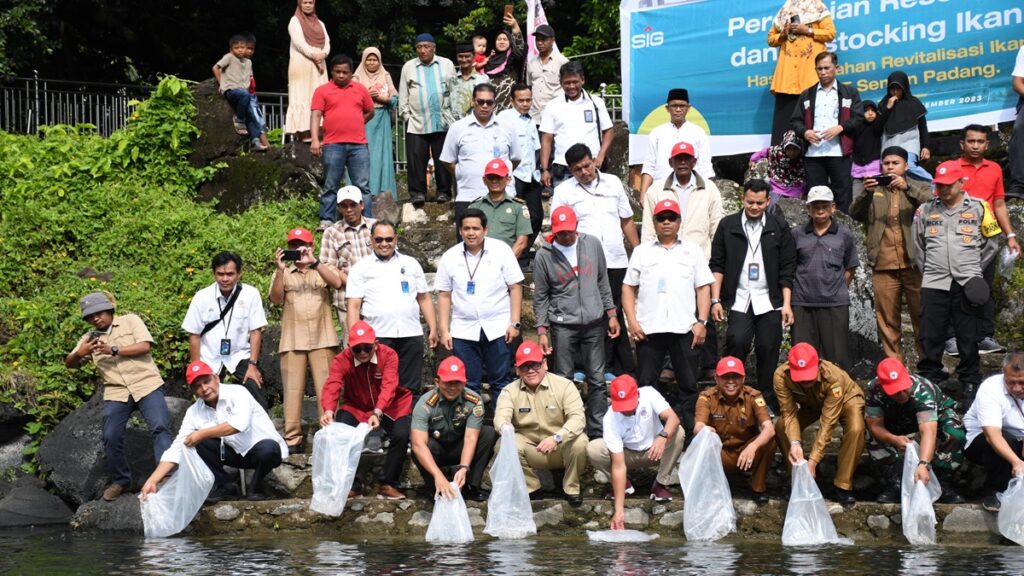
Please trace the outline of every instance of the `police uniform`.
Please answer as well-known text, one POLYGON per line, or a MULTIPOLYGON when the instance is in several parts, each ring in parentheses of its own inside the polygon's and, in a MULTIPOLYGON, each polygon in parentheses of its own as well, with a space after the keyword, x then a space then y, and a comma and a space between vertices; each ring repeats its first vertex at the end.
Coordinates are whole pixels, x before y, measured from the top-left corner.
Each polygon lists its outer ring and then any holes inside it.
POLYGON ((500 240, 512 247, 519 236, 529 236, 532 232, 532 226, 530 222, 530 213, 524 202, 517 198, 511 198, 505 195, 496 204, 491 200, 489 195, 485 195, 470 204, 470 208, 480 209, 487 216, 487 237, 500 240))
POLYGON ((981 339, 980 328, 984 302, 972 304, 966 296, 964 287, 971 278, 983 279, 983 270, 995 255, 999 243, 988 240, 1002 231, 986 203, 965 195, 955 207, 949 209, 939 198, 919 206, 914 216, 913 233, 916 266, 922 273, 920 336, 922 356, 918 364, 918 373, 932 382, 941 383, 948 378, 942 362, 948 326, 952 323, 956 337, 959 356, 957 379, 964 388, 966 396, 973 396, 973 390, 981 383, 980 360, 977 343, 981 339))
MULTIPOLYGON (((766 402, 759 391, 749 386, 743 385, 736 400, 728 400, 716 386, 703 391, 697 399, 695 422, 702 423, 713 428, 721 439, 722 444, 721 457, 725 470, 730 473, 739 471, 737 461, 740 454, 760 433, 764 423, 771 421, 766 402)), ((772 463, 776 446, 772 441, 756 450, 751 469, 751 489, 755 492, 762 493, 766 491, 765 479, 772 463)))
POLYGON ((533 391, 520 378, 504 388, 498 398, 493 423, 499 431, 504 423, 509 422, 515 427, 517 449, 529 492, 541 489, 541 483, 532 468, 551 470, 564 468, 563 490, 568 496, 580 495, 580 476, 587 463, 586 450, 589 438, 583 433, 585 423, 584 410, 581 396, 572 381, 549 372, 533 391), (552 435, 559 439, 558 449, 548 454, 543 454, 536 450, 536 445, 552 435))
POLYGON ((840 445, 834 484, 838 488, 849 491, 853 489, 852 478, 865 443, 865 425, 863 417, 864 397, 860 386, 835 364, 821 359, 819 363, 818 380, 809 390, 791 380, 789 362, 780 365, 774 375, 774 390, 780 406, 780 416, 776 422, 776 437, 778 445, 783 454, 789 454, 791 440, 800 440, 804 428, 816 421, 820 421, 818 433, 807 458, 820 463, 824 457, 825 449, 831 439, 833 429, 837 423, 841 424, 843 433, 840 445))
MULTIPOLYGON (((413 410, 412 429, 427 433, 429 450, 439 468, 456 466, 460 464, 466 430, 472 429, 480 432, 466 479, 467 485, 479 489, 496 440, 496 434, 492 427, 483 425, 484 407, 481 397, 470 390, 465 390, 454 400, 447 400, 437 389, 421 396, 413 410)), ((433 493, 435 489, 433 478, 424 468, 413 453, 413 460, 419 469, 429 492, 433 493)))
MULTIPOLYGON (((966 431, 955 400, 942 392, 938 385, 920 376, 910 375, 911 385, 908 391, 911 398, 902 405, 885 393, 877 378, 869 381, 865 394, 865 414, 867 418, 882 418, 887 431, 895 435, 918 435, 920 423, 937 422, 938 426, 934 455, 932 466, 938 471, 954 471, 963 463, 966 431)), ((902 457, 895 447, 870 437, 867 446, 872 461, 884 465, 900 461, 902 457)))

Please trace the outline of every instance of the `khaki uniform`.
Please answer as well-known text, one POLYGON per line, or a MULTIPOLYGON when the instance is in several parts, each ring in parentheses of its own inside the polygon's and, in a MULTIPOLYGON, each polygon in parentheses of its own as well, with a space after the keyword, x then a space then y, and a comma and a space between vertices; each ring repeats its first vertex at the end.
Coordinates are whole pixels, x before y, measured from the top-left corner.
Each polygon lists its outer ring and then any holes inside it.
POLYGON ((485 195, 470 204, 468 208, 474 208, 482 210, 487 218, 487 237, 500 240, 512 247, 518 236, 529 236, 533 232, 528 209, 522 200, 510 198, 506 196, 496 204, 492 202, 489 195, 485 195))
MULTIPOLYGON (((104 385, 103 394, 103 401, 128 402, 130 398, 137 402, 163 385, 163 380, 150 353, 130 357, 95 353, 91 357, 96 366, 104 385)), ((134 314, 126 314, 114 317, 108 333, 101 335, 98 341, 122 348, 141 342, 155 342, 141 318, 134 314)), ((79 341, 76 348, 89 337, 85 333, 79 341)))
MULTIPOLYGON (((721 457, 725 471, 729 473, 739 472, 737 461, 741 452, 760 434, 763 423, 771 421, 767 405, 760 392, 750 386, 743 386, 737 399, 730 401, 715 386, 702 392, 697 401, 695 423, 702 423, 713 428, 722 441, 721 457)), ((765 481, 773 460, 776 446, 774 442, 769 442, 756 450, 751 469, 751 487, 754 492, 763 493, 767 489, 765 481)))
POLYGON ((807 458, 820 463, 836 423, 842 424, 843 432, 839 452, 834 485, 845 490, 853 490, 852 478, 865 444, 864 399, 862 388, 840 368, 828 361, 820 360, 818 381, 809 390, 792 381, 788 362, 779 366, 774 375, 774 390, 779 402, 781 414, 776 423, 776 438, 781 452, 785 455, 789 454, 791 440, 801 440, 802 430, 814 422, 820 420, 819 430, 807 458))
POLYGON ((541 488, 541 483, 531 468, 549 469, 564 469, 563 490, 568 495, 578 495, 580 491, 580 476, 587 463, 586 454, 588 438, 583 432, 585 422, 584 409, 581 397, 573 382, 549 372, 535 389, 531 390, 519 379, 506 386, 499 395, 493 421, 495 429, 500 431, 504 423, 509 422, 515 427, 517 448, 529 491, 533 492, 541 488), (536 450, 537 443, 558 433, 562 439, 557 450, 548 454, 543 454, 536 450))

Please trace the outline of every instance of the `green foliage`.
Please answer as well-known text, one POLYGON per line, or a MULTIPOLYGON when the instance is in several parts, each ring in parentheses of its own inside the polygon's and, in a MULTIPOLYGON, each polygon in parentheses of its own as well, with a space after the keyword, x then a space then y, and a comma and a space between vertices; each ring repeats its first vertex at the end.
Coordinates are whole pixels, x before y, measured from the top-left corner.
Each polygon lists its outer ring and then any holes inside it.
MULTIPOLYGON (((567 45, 561 44, 564 54, 568 57, 617 48, 620 34, 619 3, 605 0, 582 0, 577 25, 573 30, 571 42, 567 45)), ((621 80, 621 53, 616 51, 583 57, 580 61, 587 73, 587 85, 594 90, 602 82, 615 82, 621 80)))
POLYGON ((105 290, 115 297, 118 311, 140 314, 155 340, 154 358, 166 378, 187 361, 187 340, 179 327, 193 292, 213 281, 208 265, 213 254, 224 249, 238 251, 245 261, 267 264, 245 267, 245 280, 261 288, 268 285, 272 266, 270 255, 281 240, 276 233, 307 221, 311 211, 297 199, 259 206, 234 217, 217 213, 208 205, 193 202, 196 186, 212 175, 214 168, 193 168, 187 161, 192 138, 196 136, 194 103, 186 82, 166 76, 148 100, 138 103, 127 126, 107 139, 100 138, 90 126, 49 126, 40 137, 0 133, 0 402, 12 404, 33 418, 26 428, 36 442, 25 452, 33 454, 42 436, 93 392, 98 381, 92 366, 76 372, 65 368, 62 361, 88 327, 81 319, 77 300, 92 290, 105 290))
POLYGON ((46 0, 21 0, 17 2, 4 2, 0 9, 0 76, 13 75, 16 71, 25 69, 32 64, 33 58, 40 54, 47 55, 52 53, 54 49, 53 40, 47 38, 41 26, 52 14, 52 5, 46 0))

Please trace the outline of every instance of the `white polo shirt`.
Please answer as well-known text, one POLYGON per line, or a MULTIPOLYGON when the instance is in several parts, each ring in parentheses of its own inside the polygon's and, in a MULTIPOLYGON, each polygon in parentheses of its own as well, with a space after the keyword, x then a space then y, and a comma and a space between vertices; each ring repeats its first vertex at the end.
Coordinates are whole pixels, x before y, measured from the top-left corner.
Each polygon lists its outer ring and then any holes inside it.
POLYGON ((622 453, 625 448, 634 451, 646 451, 652 446, 654 439, 665 429, 659 415, 671 407, 663 396, 653 387, 645 386, 638 389, 639 394, 637 409, 633 416, 626 416, 609 408, 603 419, 603 437, 610 453, 622 453))
POLYGON ((554 134, 554 163, 566 166, 565 153, 573 144, 582 143, 586 144, 595 158, 601 150, 601 134, 613 126, 603 99, 583 91, 575 101, 568 100, 563 93, 557 95, 547 103, 539 128, 540 132, 554 134))
POLYGON ((967 437, 968 447, 976 437, 983 434, 983 427, 996 427, 1018 439, 1024 439, 1024 402, 1016 400, 1006 389, 1002 373, 988 377, 982 382, 977 391, 975 399, 964 416, 964 421, 967 437))
POLYGON ((396 251, 389 260, 382 260, 375 254, 359 261, 350 270, 346 287, 348 298, 362 298, 361 313, 364 320, 372 326, 377 336, 388 338, 420 337, 423 333, 417 296, 428 292, 425 275, 420 264, 411 257, 396 251))
POLYGON ((639 245, 634 251, 623 284, 640 288, 637 303, 637 320, 645 333, 650 334, 667 333, 688 334, 696 320, 696 289, 714 283, 714 277, 704 258, 703 250, 695 244, 685 240, 679 240, 669 249, 656 240, 639 245))
MULTIPOLYGON (((236 289, 241 286, 241 292, 232 308, 223 319, 214 328, 201 338, 200 359, 209 365, 215 373, 219 373, 222 366, 226 366, 229 371, 234 372, 238 363, 251 357, 251 349, 249 339, 249 332, 265 327, 267 322, 259 290, 247 284, 236 284, 236 289), (220 346, 222 339, 231 339, 231 352, 226 355, 220 355, 220 346)), ((217 282, 195 293, 181 327, 190 334, 200 335, 207 324, 218 320, 222 309, 230 298, 223 297, 217 282)))
POLYGON ((587 186, 582 185, 574 178, 569 178, 556 187, 553 193, 550 208, 552 212, 557 208, 564 205, 572 207, 578 218, 578 232, 586 233, 600 240, 604 251, 608 269, 619 269, 628 267, 628 259, 624 245, 621 218, 633 218, 633 210, 620 180, 614 175, 598 172, 597 177, 587 186))
POLYGON ((452 301, 452 317, 450 325, 451 337, 478 342, 482 329, 489 342, 503 336, 511 322, 511 304, 508 286, 522 282, 524 277, 514 253, 506 243, 492 239, 485 239, 483 249, 475 256, 469 254, 461 242, 446 251, 440 260, 435 278, 435 290, 450 292, 452 301), (472 295, 468 289, 470 280, 474 283, 472 295))
POLYGON ((715 176, 711 161, 712 157, 709 139, 703 128, 691 122, 684 122, 678 129, 673 123, 669 122, 653 128, 648 135, 648 152, 642 168, 642 174, 647 174, 652 176, 654 183, 664 182, 673 172, 669 164, 670 155, 675 144, 682 142, 687 142, 695 148, 697 162, 694 170, 704 178, 711 178, 715 176))
MULTIPOLYGON (((449 127, 440 156, 442 162, 455 164, 455 172, 457 187, 457 202, 471 202, 489 193, 483 181, 484 170, 488 162, 495 158, 505 159, 511 174, 513 161, 521 160, 521 151, 516 134, 515 126, 494 116, 486 125, 481 125, 471 111, 468 115, 457 121, 449 127)), ((514 182, 510 182, 505 192, 511 197, 515 196, 514 182)))
POLYGON ((209 407, 202 399, 198 399, 185 413, 177 436, 170 447, 162 455, 161 462, 179 463, 185 446, 184 441, 187 436, 195 431, 227 423, 236 429, 238 433, 221 438, 222 442, 244 457, 258 442, 268 439, 275 441, 280 446, 282 459, 288 459, 288 448, 284 440, 276 430, 266 411, 256 403, 249 391, 239 385, 221 384, 216 408, 209 407))

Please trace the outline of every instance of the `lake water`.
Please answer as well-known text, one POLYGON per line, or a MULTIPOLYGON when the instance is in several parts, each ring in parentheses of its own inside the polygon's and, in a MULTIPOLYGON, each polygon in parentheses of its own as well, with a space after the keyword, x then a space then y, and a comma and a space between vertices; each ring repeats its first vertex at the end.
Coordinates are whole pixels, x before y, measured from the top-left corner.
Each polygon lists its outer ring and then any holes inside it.
POLYGON ((262 538, 238 536, 205 538, 183 537, 154 541, 129 536, 78 534, 67 530, 41 529, 18 531, 0 531, 0 574, 191 574, 199 575, 254 574, 480 574, 618 574, 771 575, 866 574, 928 575, 1024 574, 1024 550, 1016 546, 959 547, 955 546, 915 548, 908 546, 830 546, 819 549, 787 548, 775 543, 748 541, 700 544, 662 538, 647 544, 593 544, 582 538, 537 537, 518 541, 481 541, 469 545, 433 546, 416 539, 381 539, 373 542, 293 532, 262 538))

